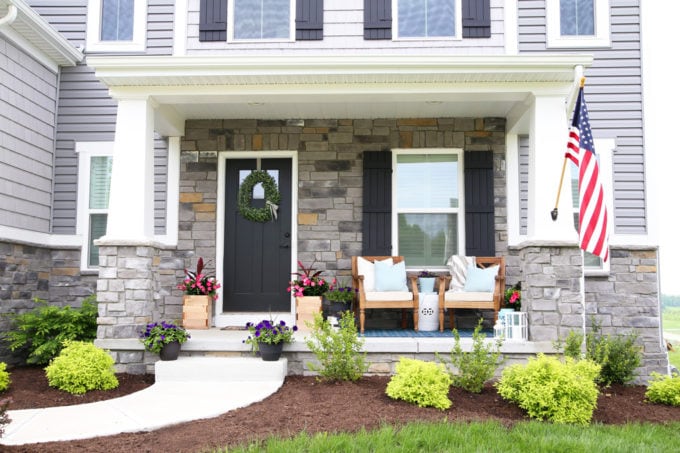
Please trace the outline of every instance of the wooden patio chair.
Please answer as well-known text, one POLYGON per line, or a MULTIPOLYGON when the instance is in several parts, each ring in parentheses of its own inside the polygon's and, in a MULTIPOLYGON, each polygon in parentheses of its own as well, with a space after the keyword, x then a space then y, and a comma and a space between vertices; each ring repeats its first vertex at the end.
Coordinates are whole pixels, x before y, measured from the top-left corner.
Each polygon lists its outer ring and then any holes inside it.
POLYGON ((377 291, 375 287, 375 275, 365 275, 361 273, 366 268, 371 268, 365 263, 367 262, 374 266, 376 261, 384 261, 391 258, 394 265, 405 261, 402 256, 352 256, 352 273, 353 285, 358 291, 359 328, 362 335, 365 330, 365 310, 370 309, 386 309, 395 308, 402 309, 402 328, 406 328, 406 309, 413 310, 414 329, 418 331, 418 316, 419 304, 417 280, 416 276, 406 277, 411 283, 410 292, 406 286, 406 291, 398 290, 377 291), (366 260, 361 263, 360 259, 366 260))

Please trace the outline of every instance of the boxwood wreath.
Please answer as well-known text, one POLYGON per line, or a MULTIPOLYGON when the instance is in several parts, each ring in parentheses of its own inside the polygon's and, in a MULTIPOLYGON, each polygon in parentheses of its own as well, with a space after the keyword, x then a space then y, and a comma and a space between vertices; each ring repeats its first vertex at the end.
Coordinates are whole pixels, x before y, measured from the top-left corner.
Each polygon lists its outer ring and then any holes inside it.
POLYGON ((248 220, 255 222, 266 222, 276 218, 276 213, 281 197, 274 179, 266 171, 260 170, 253 170, 245 179, 239 188, 238 199, 238 207, 240 215, 248 220), (265 206, 261 208, 255 208, 251 206, 253 187, 260 182, 264 188, 265 202, 265 206))

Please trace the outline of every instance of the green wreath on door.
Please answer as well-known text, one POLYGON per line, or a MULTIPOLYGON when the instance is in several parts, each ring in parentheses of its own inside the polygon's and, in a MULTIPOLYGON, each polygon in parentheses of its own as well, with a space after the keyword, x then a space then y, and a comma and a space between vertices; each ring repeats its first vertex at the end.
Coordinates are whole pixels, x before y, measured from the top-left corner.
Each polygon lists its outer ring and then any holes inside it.
POLYGON ((250 221, 263 223, 272 220, 276 220, 278 207, 281 200, 281 196, 278 190, 276 182, 273 177, 263 170, 254 170, 247 176, 239 187, 238 200, 238 209, 241 216, 250 221), (251 206, 253 189, 258 183, 262 184, 264 190, 265 200, 265 206, 261 208, 255 208, 251 206))

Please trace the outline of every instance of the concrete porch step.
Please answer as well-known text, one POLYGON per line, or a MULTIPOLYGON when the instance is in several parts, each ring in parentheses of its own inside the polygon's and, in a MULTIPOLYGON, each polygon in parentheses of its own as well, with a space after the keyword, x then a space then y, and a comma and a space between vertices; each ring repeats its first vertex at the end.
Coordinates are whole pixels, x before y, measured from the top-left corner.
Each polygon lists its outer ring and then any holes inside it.
POLYGON ((282 357, 279 361, 268 362, 256 357, 181 357, 174 361, 156 361, 155 366, 155 379, 156 383, 173 382, 224 382, 283 381, 287 373, 287 359, 282 357))

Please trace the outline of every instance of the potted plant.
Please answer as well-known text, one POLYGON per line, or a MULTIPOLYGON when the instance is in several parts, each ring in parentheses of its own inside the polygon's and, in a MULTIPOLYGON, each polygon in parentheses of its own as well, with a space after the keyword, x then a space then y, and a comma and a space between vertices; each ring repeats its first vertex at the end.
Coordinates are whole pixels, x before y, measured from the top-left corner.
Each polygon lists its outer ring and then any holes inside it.
POLYGON ((294 340, 293 333, 299 329, 295 326, 290 327, 282 320, 277 323, 270 319, 265 319, 256 324, 249 322, 245 325, 250 334, 243 342, 251 345, 253 353, 259 352, 263 361, 277 361, 281 355, 284 343, 292 343, 294 340))
POLYGON ((327 316, 336 316, 341 317, 342 311, 351 310, 353 301, 355 300, 357 290, 348 285, 338 284, 337 280, 334 278, 328 290, 324 295, 324 309, 326 310, 327 316))
POLYGON ((140 333, 140 341, 143 343, 146 350, 160 355, 160 360, 176 360, 178 356, 182 344, 190 338, 190 334, 182 327, 175 324, 163 321, 159 322, 148 323, 144 331, 140 333))
POLYGON ((183 303, 183 326, 188 328, 203 329, 207 329, 211 325, 210 318, 212 311, 212 302, 218 298, 217 291, 221 286, 213 276, 203 274, 204 264, 203 258, 199 257, 197 264, 196 271, 190 271, 185 268, 185 279, 176 287, 184 292, 183 303))
POLYGON ((434 288, 436 276, 436 274, 426 270, 422 270, 418 275, 418 284, 420 292, 425 293, 430 293, 434 292, 434 288))
POLYGON ((314 262, 308 267, 304 266, 302 262, 298 261, 300 271, 293 274, 296 278, 290 281, 287 291, 294 295, 296 299, 296 316, 297 324, 304 330, 310 330, 307 326, 307 322, 313 323, 315 313, 322 312, 322 296, 329 290, 329 282, 321 276, 322 271, 317 271, 313 269, 314 262))

